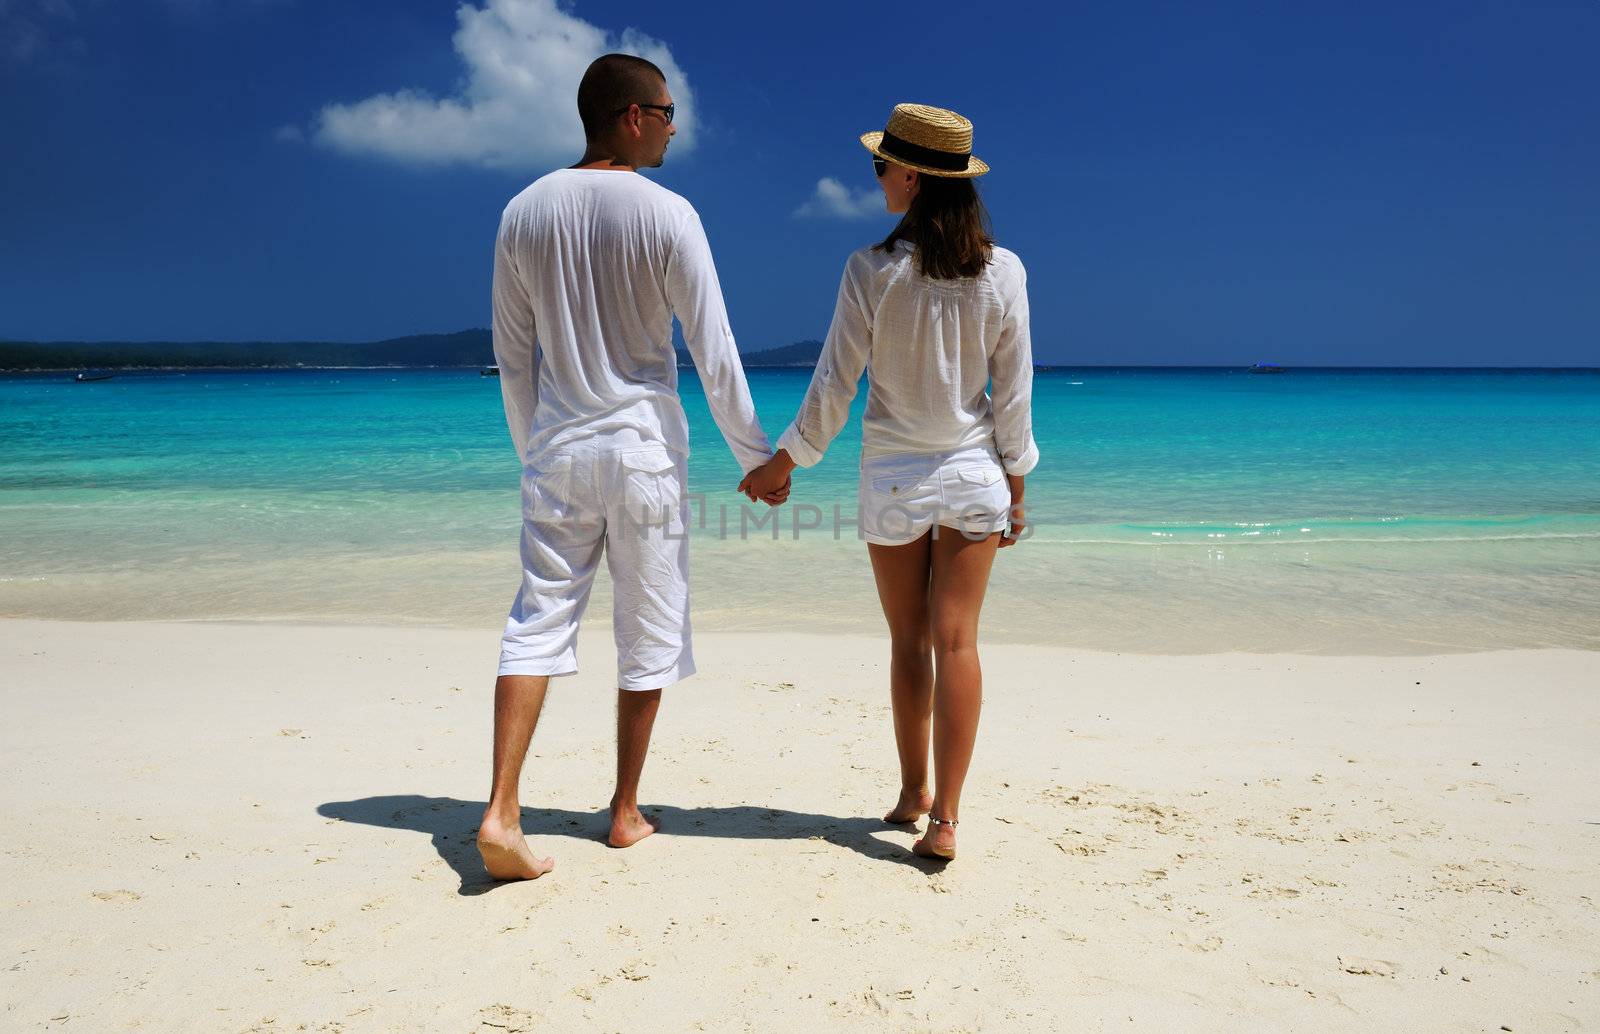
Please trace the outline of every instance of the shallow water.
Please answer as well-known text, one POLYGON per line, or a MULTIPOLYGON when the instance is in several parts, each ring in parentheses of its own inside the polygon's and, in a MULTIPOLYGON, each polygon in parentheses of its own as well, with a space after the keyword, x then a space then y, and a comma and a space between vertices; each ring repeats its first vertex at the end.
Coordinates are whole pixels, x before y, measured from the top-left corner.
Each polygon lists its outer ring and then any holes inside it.
MULTIPOLYGON (((985 637, 1127 651, 1283 650, 1355 653, 1552 645, 1600 649, 1600 374, 1586 371, 1298 371, 1266 378, 1234 371, 1077 369, 1043 372, 1036 378, 1035 427, 1043 458, 1027 487, 1034 536, 999 558, 985 611, 985 637)), ((497 626, 516 586, 517 466, 501 416, 498 383, 471 370, 339 371, 138 374, 85 385, 45 376, 0 378, 0 615, 73 618, 268 618, 497 626)), ((692 545, 696 627, 876 632, 881 626, 863 545, 853 538, 859 423, 852 420, 819 467, 797 473, 792 504, 741 537, 740 474, 712 424, 693 372, 682 372, 694 451, 689 478, 706 518, 692 545)), ((809 370, 756 370, 749 376, 759 411, 774 439, 800 401, 809 370)), ((609 596, 599 585, 593 613, 604 615, 609 596)))

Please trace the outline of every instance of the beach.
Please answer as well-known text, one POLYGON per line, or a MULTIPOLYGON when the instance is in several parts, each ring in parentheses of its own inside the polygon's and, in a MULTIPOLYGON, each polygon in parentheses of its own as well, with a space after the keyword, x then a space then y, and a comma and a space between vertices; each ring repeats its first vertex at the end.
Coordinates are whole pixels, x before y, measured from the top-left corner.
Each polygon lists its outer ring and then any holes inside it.
POLYGON ((486 883, 471 842, 487 790, 495 630, 204 622, 66 622, 0 621, 4 722, 5 1027, 15 1030, 794 1030, 1579 1031, 1600 1023, 1599 792, 1589 774, 1600 716, 1590 652, 1554 649, 1427 656, 1133 655, 1014 643, 985 647, 986 710, 962 811, 960 858, 945 868, 910 856, 911 831, 878 822, 896 787, 882 643, 873 637, 707 632, 696 642, 701 673, 667 691, 642 792, 662 832, 625 852, 602 843, 612 770, 613 660, 603 621, 584 628, 579 676, 555 681, 524 777, 524 829, 558 868, 532 884, 486 883))
POLYGON ((13 146, 0 177, 0 1032, 271 1034, 722 1034, 1600 1034, 1600 150, 1597 4, 742 6, 495 0, 376 5, 0 0, 0 105, 13 146))
MULTIPOLYGON (((749 510, 692 372, 681 383, 691 436, 691 591, 698 675, 667 691, 641 796, 662 832, 625 852, 603 844, 614 763, 612 591, 602 571, 580 638, 580 675, 555 682, 524 773, 524 829, 557 870, 532 884, 488 884, 472 841, 488 789, 493 679, 501 624, 517 585, 518 475, 494 381, 469 370, 158 373, 79 386, 43 376, 0 378, 0 746, 8 917, 0 1008, 7 1029, 274 1031, 789 1030, 1578 1031, 1600 1025, 1600 794, 1591 775, 1600 711, 1593 670, 1600 639, 1600 377, 1592 371, 1301 371, 1264 379, 1225 370, 1042 370, 1034 394, 1041 464, 1027 480, 1032 536, 998 556, 983 610, 984 716, 962 806, 959 859, 944 868, 909 855, 915 831, 880 822, 898 789, 881 615, 855 518, 856 420, 779 510, 749 510)), ((809 371, 751 371, 751 391, 773 437, 799 402, 809 371)))

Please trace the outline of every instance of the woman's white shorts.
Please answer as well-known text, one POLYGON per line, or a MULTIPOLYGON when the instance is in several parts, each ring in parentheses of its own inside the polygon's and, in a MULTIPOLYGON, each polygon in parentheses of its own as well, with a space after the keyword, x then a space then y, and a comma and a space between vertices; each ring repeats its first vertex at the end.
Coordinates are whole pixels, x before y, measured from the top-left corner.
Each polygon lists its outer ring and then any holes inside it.
POLYGON ((869 542, 885 545, 910 544, 931 528, 946 527, 976 539, 1009 527, 1010 492, 998 454, 992 447, 975 446, 949 452, 900 454, 863 457, 859 486, 860 534, 869 542))

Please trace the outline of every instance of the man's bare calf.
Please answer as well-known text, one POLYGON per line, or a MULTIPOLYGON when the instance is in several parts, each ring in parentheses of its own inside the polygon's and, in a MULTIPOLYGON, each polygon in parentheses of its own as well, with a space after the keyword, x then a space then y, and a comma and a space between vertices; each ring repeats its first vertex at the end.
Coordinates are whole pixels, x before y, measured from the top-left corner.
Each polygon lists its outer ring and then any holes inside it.
POLYGON ((661 689, 645 691, 619 690, 617 716, 617 786, 610 805, 611 819, 608 843, 617 848, 629 847, 657 831, 657 826, 639 811, 637 799, 639 784, 661 698, 661 689))
POLYGON ((534 879, 554 869, 554 859, 536 857, 527 844, 520 825, 519 781, 528 746, 537 723, 549 682, 549 676, 505 675, 496 680, 493 764, 491 795, 477 833, 477 845, 488 873, 495 880, 534 879))

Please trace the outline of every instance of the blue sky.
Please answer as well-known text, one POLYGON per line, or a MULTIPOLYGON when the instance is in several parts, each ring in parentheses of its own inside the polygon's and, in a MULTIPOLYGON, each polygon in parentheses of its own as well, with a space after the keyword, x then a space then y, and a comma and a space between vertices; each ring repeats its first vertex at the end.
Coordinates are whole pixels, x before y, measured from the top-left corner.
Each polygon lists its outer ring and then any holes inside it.
POLYGON ((367 339, 486 325, 492 237, 503 203, 539 173, 571 161, 575 77, 596 48, 627 46, 671 66, 685 127, 657 181, 689 197, 706 222, 741 348, 764 348, 824 334, 844 257, 892 224, 858 195, 875 187, 858 138, 902 99, 953 107, 973 119, 998 238, 1028 264, 1037 358, 1065 363, 1600 364, 1600 3, 1102 4, 938 4, 680 5, 505 0, 314 3, 309 0, 0 0, 0 337, 35 339, 367 339), (817 200, 821 180, 836 181, 831 204, 817 200))

